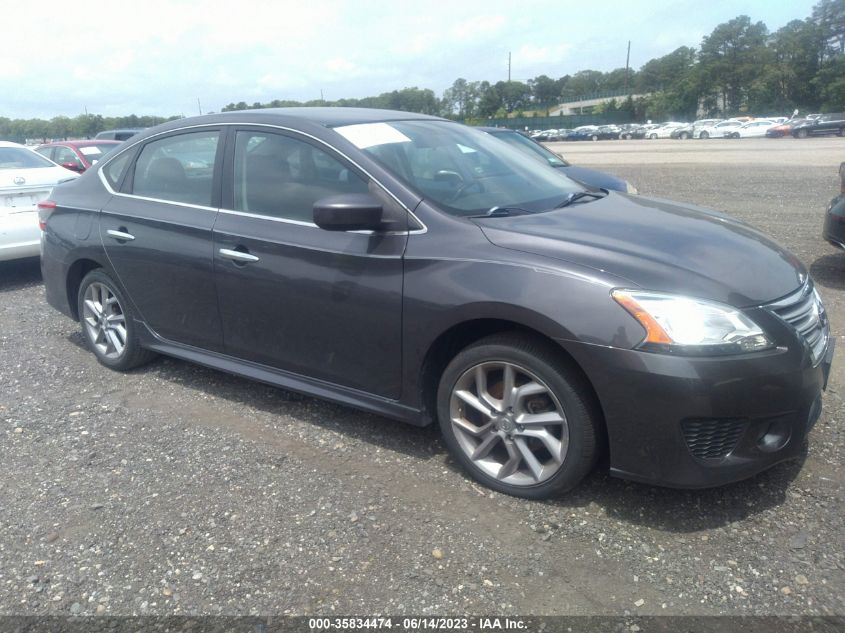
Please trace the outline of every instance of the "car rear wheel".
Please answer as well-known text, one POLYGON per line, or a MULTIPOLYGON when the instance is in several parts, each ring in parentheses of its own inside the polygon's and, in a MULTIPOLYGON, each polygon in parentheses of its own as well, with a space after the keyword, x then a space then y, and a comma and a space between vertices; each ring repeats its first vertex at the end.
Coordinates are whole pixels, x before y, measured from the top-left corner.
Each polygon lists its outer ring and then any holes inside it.
POLYGON ((802 139, 807 138, 808 134, 807 130, 801 129, 803 130, 797 130, 794 135, 798 138, 802 139))
POLYGON ((592 141, 598 141, 599 137, 596 135, 592 135, 591 138, 592 141))
POLYGON ((136 334, 134 320, 129 306, 114 280, 106 273, 101 270, 94 270, 86 275, 81 284, 78 295, 78 311, 85 341, 100 363, 114 370, 125 371, 149 362, 156 354, 141 347, 136 334))
POLYGON ((682 132, 678 135, 681 140, 685 140, 689 138, 689 134, 686 132, 682 132))
POLYGON ((652 140, 654 140, 658 138, 657 134, 650 134, 648 138, 652 140))
POLYGON ((702 131, 700 134, 699 138, 702 139, 708 139, 709 137, 709 133, 705 131, 702 131))
POLYGON ((438 414, 441 430, 450 452, 474 478, 486 486, 507 494, 525 498, 540 499, 569 490, 578 484, 593 466, 597 452, 598 416, 586 395, 590 390, 581 376, 552 353, 542 341, 516 334, 488 336, 460 352, 447 367, 442 376, 438 391, 438 414))

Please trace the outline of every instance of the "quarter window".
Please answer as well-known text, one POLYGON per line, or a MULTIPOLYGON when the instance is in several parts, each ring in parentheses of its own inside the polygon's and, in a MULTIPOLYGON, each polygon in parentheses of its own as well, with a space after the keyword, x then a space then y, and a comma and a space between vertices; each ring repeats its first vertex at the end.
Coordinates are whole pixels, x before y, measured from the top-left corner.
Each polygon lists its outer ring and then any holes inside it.
POLYGON ((346 193, 365 193, 369 190, 366 181, 325 151, 299 140, 279 134, 263 132, 239 131, 236 136, 235 151, 234 204, 236 210, 309 223, 313 222, 313 206, 315 202, 328 196, 346 193))
POLYGON ((112 187, 116 189, 125 171, 133 152, 128 151, 110 162, 104 167, 103 172, 106 178, 112 187))
POLYGON ((131 194, 177 202, 207 206, 211 206, 214 167, 219 138, 219 131, 205 131, 182 134, 150 142, 142 150, 136 162, 131 194))

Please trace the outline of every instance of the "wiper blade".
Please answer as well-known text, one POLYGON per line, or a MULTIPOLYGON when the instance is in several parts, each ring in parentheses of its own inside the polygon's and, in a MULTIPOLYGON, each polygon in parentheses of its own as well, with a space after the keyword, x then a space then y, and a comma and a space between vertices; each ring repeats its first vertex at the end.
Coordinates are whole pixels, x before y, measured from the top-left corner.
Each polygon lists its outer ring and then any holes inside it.
POLYGON ((591 197, 595 199, 606 197, 607 193, 602 192, 584 191, 570 193, 570 194, 559 204, 554 208, 564 208, 577 201, 586 197, 591 197))
POLYGON ((473 218, 504 217, 514 214, 527 214, 532 212, 520 207, 510 206, 494 206, 485 213, 468 217, 473 218))

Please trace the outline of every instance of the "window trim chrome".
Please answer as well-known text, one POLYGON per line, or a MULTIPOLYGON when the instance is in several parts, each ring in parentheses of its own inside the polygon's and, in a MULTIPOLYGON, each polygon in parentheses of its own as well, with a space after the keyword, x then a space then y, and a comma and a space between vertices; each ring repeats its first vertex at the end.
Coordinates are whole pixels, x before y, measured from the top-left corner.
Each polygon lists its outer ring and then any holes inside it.
MULTIPOLYGON (((96 168, 101 182, 111 195, 154 202, 161 202, 185 207, 287 223, 309 227, 318 228, 316 224, 222 208, 218 208, 147 197, 115 191, 106 178, 103 171, 111 162, 140 144, 168 134, 201 128, 228 127, 258 127, 275 129, 303 136, 316 142, 338 154, 358 169, 368 177, 413 218, 423 228, 400 231, 380 232, 380 234, 399 234, 416 235, 428 233, 427 226, 394 194, 379 180, 357 162, 339 149, 325 141, 306 132, 281 125, 265 123, 227 122, 211 123, 209 122, 165 130, 138 140, 102 162, 98 162, 96 168)), ((355 231, 362 234, 375 234, 377 231, 355 231)))

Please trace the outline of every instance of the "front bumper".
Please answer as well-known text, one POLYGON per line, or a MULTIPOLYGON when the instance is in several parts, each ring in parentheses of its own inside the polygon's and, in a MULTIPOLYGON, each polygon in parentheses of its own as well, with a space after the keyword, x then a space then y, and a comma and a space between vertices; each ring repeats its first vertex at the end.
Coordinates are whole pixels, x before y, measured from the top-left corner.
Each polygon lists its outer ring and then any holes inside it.
POLYGON ((835 341, 830 337, 822 361, 813 367, 807 350, 783 347, 743 357, 708 358, 674 356, 561 341, 588 375, 596 391, 604 414, 608 432, 611 474, 636 481, 681 488, 699 488, 717 486, 748 478, 778 463, 801 455, 806 435, 821 414, 821 393, 825 389, 835 341))

